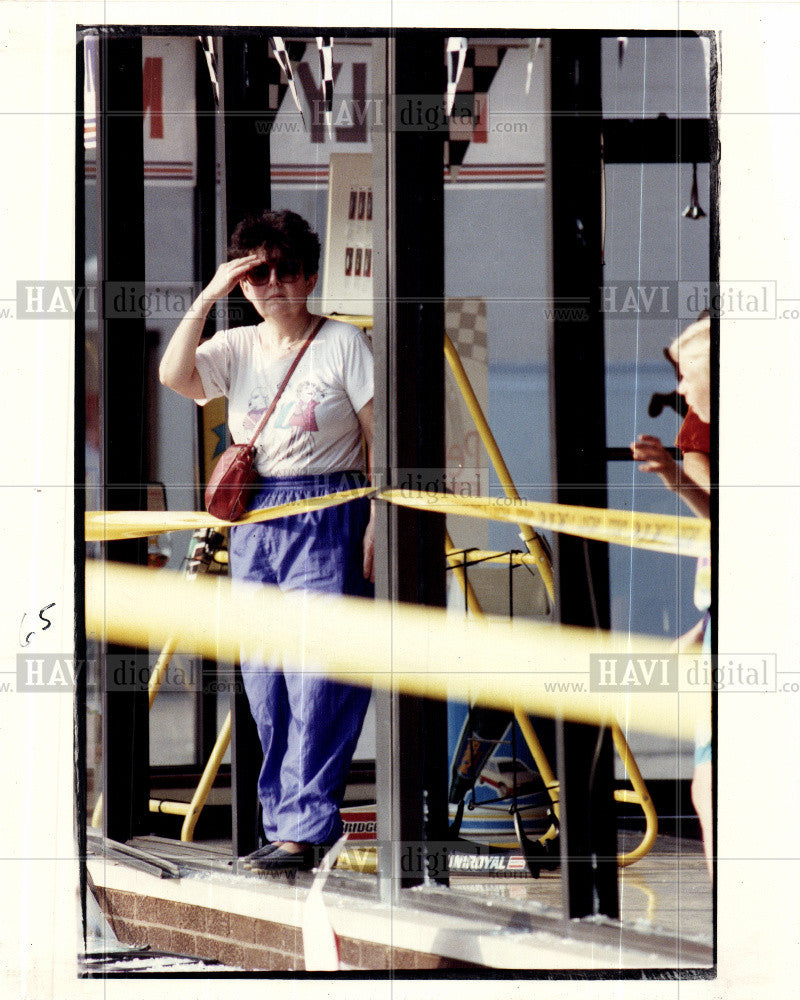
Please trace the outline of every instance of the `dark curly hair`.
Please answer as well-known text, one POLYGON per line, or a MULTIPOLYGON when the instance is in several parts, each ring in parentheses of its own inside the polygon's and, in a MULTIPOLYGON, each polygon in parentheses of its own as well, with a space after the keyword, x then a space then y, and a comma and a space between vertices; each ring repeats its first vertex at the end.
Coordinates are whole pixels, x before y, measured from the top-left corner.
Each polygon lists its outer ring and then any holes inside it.
POLYGON ((229 246, 229 259, 235 259, 264 248, 270 256, 277 252, 286 258, 301 263, 305 277, 316 275, 319 269, 320 243, 318 236, 311 229, 307 221, 297 214, 288 210, 275 211, 264 211, 257 215, 248 216, 237 225, 232 234, 229 246))

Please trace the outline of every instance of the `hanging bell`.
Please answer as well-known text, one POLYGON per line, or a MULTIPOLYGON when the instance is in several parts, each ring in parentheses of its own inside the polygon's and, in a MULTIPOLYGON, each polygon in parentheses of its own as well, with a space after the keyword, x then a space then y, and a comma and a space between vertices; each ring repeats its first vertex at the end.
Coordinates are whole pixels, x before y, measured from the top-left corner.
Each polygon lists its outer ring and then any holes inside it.
POLYGON ((700 219, 707 215, 700 205, 698 194, 697 171, 697 164, 693 163, 693 179, 691 188, 689 205, 683 210, 682 215, 687 218, 694 219, 700 219))

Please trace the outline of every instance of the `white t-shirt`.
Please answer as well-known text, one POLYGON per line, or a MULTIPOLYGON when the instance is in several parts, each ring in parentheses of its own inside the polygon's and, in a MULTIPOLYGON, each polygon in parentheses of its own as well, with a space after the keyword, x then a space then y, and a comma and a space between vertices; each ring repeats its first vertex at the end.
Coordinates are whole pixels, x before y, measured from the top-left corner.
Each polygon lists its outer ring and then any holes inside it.
MULTIPOLYGON (((303 355, 257 443, 256 469, 263 476, 322 474, 365 468, 358 413, 374 396, 373 357, 368 339, 357 327, 327 319, 303 355)), ((197 348, 196 365, 207 397, 197 403, 221 396, 228 398, 228 423, 234 443, 247 443, 292 363, 293 354, 270 364, 261 346, 256 325, 223 330, 197 348)))

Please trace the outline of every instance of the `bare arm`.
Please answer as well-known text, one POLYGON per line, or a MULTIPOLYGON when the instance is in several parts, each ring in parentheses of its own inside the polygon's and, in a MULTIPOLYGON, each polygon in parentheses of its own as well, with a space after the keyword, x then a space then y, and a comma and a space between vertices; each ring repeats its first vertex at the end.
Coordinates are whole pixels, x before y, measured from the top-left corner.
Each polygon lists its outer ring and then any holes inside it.
MULTIPOLYGON (((372 477, 374 467, 373 460, 374 414, 373 400, 370 400, 357 414, 367 447, 370 477, 372 477)), ((374 498, 371 502, 371 512, 364 538, 364 553, 363 570, 365 579, 374 582, 374 536, 375 502, 374 498)))
POLYGON ((711 480, 709 456, 701 452, 687 451, 683 455, 683 467, 686 474, 692 479, 704 490, 710 494, 710 484, 711 480))
POLYGON ((662 480, 668 489, 677 493, 696 515, 705 518, 710 517, 710 470, 707 457, 695 452, 687 454, 693 456, 688 465, 680 466, 666 450, 658 438, 648 435, 640 435, 636 442, 631 445, 634 459, 643 463, 638 467, 643 471, 656 473, 662 480), (705 459, 705 472, 700 462, 705 459))
POLYGON ((258 254, 250 255, 222 264, 211 281, 191 306, 173 334, 159 365, 159 377, 162 384, 183 396, 193 399, 204 398, 205 391, 195 363, 195 356, 206 320, 215 303, 229 294, 244 276, 259 260, 258 254))

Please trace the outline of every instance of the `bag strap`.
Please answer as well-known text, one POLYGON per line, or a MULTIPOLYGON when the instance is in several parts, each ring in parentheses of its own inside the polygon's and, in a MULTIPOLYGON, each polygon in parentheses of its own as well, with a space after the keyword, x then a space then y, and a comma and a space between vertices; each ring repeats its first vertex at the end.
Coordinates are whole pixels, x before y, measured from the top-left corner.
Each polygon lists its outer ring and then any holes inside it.
POLYGON ((276 408, 277 404, 302 357, 321 327, 325 321, 325 317, 318 317, 315 324, 294 358, 269 407, 260 420, 247 447, 253 448, 258 437, 276 408))

